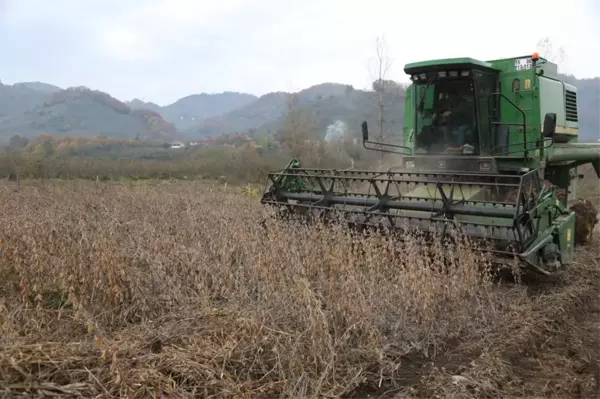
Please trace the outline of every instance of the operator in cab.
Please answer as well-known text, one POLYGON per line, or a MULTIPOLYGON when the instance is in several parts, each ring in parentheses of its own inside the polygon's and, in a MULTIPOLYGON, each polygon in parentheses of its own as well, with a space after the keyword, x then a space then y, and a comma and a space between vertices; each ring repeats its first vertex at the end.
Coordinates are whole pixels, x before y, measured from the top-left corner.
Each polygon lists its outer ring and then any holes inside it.
POLYGON ((451 114, 454 124, 455 130, 452 132, 457 142, 456 144, 460 146, 467 144, 465 140, 468 133, 472 133, 474 126, 474 111, 475 107, 472 95, 469 93, 463 93, 459 98, 452 111, 451 114))
POLYGON ((475 149, 473 145, 476 138, 473 133, 475 129, 475 106, 472 92, 468 90, 461 91, 454 89, 449 92, 441 94, 433 111, 431 117, 431 122, 423 127, 418 137, 418 146, 417 153, 423 154, 430 153, 448 153, 473 154, 475 149))
POLYGON ((473 140, 474 120, 474 101, 471 93, 467 92, 455 93, 451 97, 451 102, 444 109, 440 116, 440 128, 442 131, 445 150, 456 151, 467 154, 473 152, 473 147, 470 142, 473 140))

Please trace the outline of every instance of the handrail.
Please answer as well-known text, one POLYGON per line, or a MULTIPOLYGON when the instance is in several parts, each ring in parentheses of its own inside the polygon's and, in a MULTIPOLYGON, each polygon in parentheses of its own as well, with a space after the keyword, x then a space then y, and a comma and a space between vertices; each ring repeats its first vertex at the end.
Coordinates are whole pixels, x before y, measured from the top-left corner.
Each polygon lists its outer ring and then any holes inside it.
POLYGON ((498 92, 489 94, 487 99, 488 103, 488 110, 492 109, 490 99, 491 101, 492 96, 502 97, 510 104, 519 112, 521 113, 523 120, 522 124, 511 122, 492 122, 490 113, 488 115, 488 121, 491 125, 514 126, 523 126, 523 142, 518 144, 523 144, 524 148, 524 158, 528 158, 527 140, 526 131, 526 115, 524 111, 517 105, 502 93, 498 92))
POLYGON ((409 147, 399 145, 380 142, 378 142, 367 140, 363 140, 363 147, 368 150, 378 151, 382 152, 398 154, 403 155, 413 155, 412 149, 409 147), (408 154, 399 151, 380 149, 382 148, 371 148, 367 147, 366 143, 382 146, 386 146, 395 148, 399 148, 403 149, 408 150, 408 154))
POLYGON ((545 143, 540 149, 544 150, 550 148, 554 145, 554 143, 553 139, 549 138, 542 138, 544 139, 539 139, 531 141, 519 142, 511 144, 506 145, 496 146, 492 148, 492 156, 503 155, 511 154, 515 153, 520 152, 520 150, 501 152, 494 151, 498 148, 505 147, 509 147, 522 144, 526 145, 529 144, 536 143, 534 144, 539 144, 540 142, 544 142, 549 141, 550 143, 551 144, 546 146, 545 143))

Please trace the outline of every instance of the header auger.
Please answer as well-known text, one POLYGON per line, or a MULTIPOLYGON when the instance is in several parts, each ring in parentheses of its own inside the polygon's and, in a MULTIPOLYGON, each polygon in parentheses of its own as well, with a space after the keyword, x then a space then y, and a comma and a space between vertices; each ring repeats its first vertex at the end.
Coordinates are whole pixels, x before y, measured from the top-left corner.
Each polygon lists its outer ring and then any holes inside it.
POLYGON ((467 235, 477 248, 493 252, 499 260, 519 258, 525 266, 548 275, 571 261, 575 244, 587 242, 597 221, 596 210, 590 202, 577 202, 569 208, 575 197, 575 182, 578 166, 591 163, 600 178, 600 144, 578 143, 577 88, 559 80, 556 65, 535 55, 485 62, 467 58, 444 59, 407 64, 404 69, 413 83, 407 88, 404 121, 403 146, 370 141, 367 123, 362 124, 363 146, 367 149, 402 155, 402 166, 384 172, 360 170, 331 170, 302 168, 299 161, 294 159, 281 171, 270 173, 261 203, 282 208, 294 215, 323 218, 342 217, 349 225, 359 228, 369 226, 400 232, 413 231, 446 235, 457 229, 467 235))

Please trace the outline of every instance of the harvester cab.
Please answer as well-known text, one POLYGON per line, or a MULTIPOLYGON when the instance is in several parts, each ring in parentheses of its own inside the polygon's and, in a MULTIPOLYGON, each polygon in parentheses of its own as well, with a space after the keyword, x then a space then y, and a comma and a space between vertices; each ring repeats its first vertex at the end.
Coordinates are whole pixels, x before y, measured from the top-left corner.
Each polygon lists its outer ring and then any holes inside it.
POLYGON ((458 229, 469 237, 475 248, 494 252, 498 260, 519 258, 524 265, 547 275, 571 260, 575 243, 587 241, 597 220, 595 208, 589 202, 569 209, 568 205, 575 199, 575 180, 578 166, 591 163, 600 178, 600 144, 578 143, 578 115, 577 88, 561 80, 556 65, 534 54, 529 56, 483 62, 468 57, 417 62, 406 65, 404 70, 410 77, 411 83, 406 92, 402 145, 370 141, 367 121, 362 123, 363 146, 367 149, 402 155, 401 168, 383 172, 363 170, 330 170, 302 168, 299 161, 293 159, 284 170, 270 173, 261 203, 285 209, 289 213, 311 217, 343 217, 353 227, 369 226, 404 232, 414 230, 430 234, 450 234, 458 229))

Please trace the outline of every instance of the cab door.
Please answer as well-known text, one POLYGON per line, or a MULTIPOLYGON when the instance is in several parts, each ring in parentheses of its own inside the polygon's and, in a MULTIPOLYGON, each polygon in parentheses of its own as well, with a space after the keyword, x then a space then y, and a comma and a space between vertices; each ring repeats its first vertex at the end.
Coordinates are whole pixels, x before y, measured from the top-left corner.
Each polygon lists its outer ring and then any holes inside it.
POLYGON ((493 93, 497 93, 498 77, 498 72, 491 72, 475 70, 473 72, 477 96, 477 118, 480 146, 482 155, 492 155, 494 147, 503 147, 507 143, 508 137, 508 131, 502 132, 497 126, 499 112, 498 107, 498 97, 493 93))

